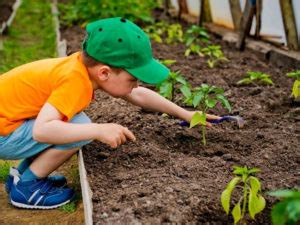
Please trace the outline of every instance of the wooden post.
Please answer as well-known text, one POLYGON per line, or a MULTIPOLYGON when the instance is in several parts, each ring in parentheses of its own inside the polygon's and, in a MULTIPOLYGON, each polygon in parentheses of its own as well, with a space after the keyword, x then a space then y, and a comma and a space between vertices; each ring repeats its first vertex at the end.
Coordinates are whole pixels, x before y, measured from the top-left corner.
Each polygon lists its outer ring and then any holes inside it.
POLYGON ((200 8, 198 24, 200 26, 202 26, 203 22, 212 22, 211 10, 209 0, 200 0, 200 8))
POLYGON ((256 21, 255 36, 258 40, 259 39, 261 27, 261 21, 262 5, 262 0, 256 0, 256 8, 255 12, 256 16, 256 21))
POLYGON ((183 14, 188 14, 188 8, 186 0, 178 0, 179 9, 178 18, 180 21, 181 19, 183 14))
POLYGON ((164 12, 162 12, 166 15, 169 15, 170 1, 171 0, 164 0, 164 12))
POLYGON ((249 34, 251 27, 255 11, 256 3, 256 1, 254 0, 247 0, 246 3, 245 9, 241 20, 241 24, 239 32, 239 37, 236 46, 239 50, 243 50, 245 45, 245 39, 248 34, 249 34))
POLYGON ((287 40, 287 43, 289 48, 294 50, 298 50, 299 48, 297 31, 295 22, 295 18, 291 0, 280 0, 281 11, 284 25, 285 32, 287 40))
POLYGON ((240 4, 240 1, 238 0, 229 0, 230 7, 231 11, 232 18, 233 20, 234 28, 235 30, 239 30, 242 16, 242 12, 240 4))

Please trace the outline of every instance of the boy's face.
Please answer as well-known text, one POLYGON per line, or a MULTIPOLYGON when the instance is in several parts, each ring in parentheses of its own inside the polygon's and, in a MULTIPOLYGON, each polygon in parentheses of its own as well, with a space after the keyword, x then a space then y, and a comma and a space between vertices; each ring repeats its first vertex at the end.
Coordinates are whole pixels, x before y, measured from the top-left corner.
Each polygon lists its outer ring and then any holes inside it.
POLYGON ((123 70, 115 71, 108 67, 110 69, 106 70, 99 70, 98 73, 98 77, 97 81, 99 88, 103 90, 109 94, 114 97, 122 97, 127 95, 131 93, 133 89, 138 87, 138 80, 127 72, 127 71, 123 70))

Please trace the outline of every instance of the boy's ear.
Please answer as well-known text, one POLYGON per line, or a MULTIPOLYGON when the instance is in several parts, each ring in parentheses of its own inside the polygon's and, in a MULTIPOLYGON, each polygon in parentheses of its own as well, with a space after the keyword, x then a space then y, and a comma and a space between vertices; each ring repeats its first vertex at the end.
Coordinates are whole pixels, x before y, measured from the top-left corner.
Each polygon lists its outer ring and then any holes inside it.
POLYGON ((100 65, 98 69, 97 70, 97 77, 102 81, 103 81, 107 80, 111 72, 111 68, 109 66, 103 65, 101 67, 100 65))

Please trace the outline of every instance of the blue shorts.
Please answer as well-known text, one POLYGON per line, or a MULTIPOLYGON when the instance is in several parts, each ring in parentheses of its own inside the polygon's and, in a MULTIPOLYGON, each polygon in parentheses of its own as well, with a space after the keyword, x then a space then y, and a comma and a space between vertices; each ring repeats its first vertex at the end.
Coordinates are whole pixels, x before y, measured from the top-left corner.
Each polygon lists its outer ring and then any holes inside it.
MULTIPOLYGON (((67 144, 60 145, 56 145, 44 143, 40 143, 34 140, 32 135, 32 131, 35 119, 30 119, 32 120, 27 120, 19 127, 15 131, 10 134, 6 136, 0 136, 0 159, 10 160, 14 160, 28 158, 38 154, 43 151, 49 148, 54 148, 60 150, 66 150, 78 147, 79 148, 91 142, 91 140, 83 141, 67 144)), ((71 123, 83 124, 86 123, 91 123, 91 121, 87 115, 83 111, 73 117, 70 122, 71 123)))

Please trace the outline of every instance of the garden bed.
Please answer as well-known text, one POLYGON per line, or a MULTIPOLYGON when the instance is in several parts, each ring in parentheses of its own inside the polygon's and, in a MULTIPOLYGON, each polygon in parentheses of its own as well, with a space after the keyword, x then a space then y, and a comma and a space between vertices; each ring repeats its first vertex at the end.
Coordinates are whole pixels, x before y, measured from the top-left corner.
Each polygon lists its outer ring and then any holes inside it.
MULTIPOLYGON (((256 224, 270 224, 270 208, 276 200, 264 194, 268 191, 283 188, 294 188, 300 186, 299 154, 300 122, 300 108, 289 99, 293 80, 288 79, 285 74, 293 69, 277 68, 260 60, 256 53, 251 51, 239 52, 229 45, 212 36, 213 42, 221 45, 226 56, 230 61, 212 69, 208 68, 205 59, 198 56, 184 57, 184 45, 171 45, 152 43, 155 57, 161 59, 176 59, 177 63, 171 66, 171 70, 180 70, 194 87, 204 83, 221 87, 226 90, 226 95, 232 105, 233 113, 242 116, 246 121, 244 128, 240 129, 233 122, 216 125, 207 131, 207 146, 201 144, 201 134, 199 129, 189 129, 178 125, 179 120, 172 118, 166 118, 156 113, 147 112, 129 104, 120 99, 115 99, 99 91, 96 95, 96 99, 86 111, 94 122, 102 123, 113 122, 128 127, 137 136, 137 141, 125 144, 114 150, 99 142, 94 142, 84 147, 83 152, 89 180, 93 193, 93 223, 110 224, 132 224, 147 223, 153 224, 170 223, 227 224, 233 220, 227 217, 220 204, 220 196, 231 177, 232 166, 237 165, 261 168, 258 176, 262 183, 263 194, 267 201, 266 209, 256 217, 256 224), (235 84, 249 70, 264 72, 271 75, 275 85, 266 87, 254 86, 239 87, 235 84)), ((84 34, 80 27, 62 28, 62 36, 68 41, 68 54, 80 50, 84 34)), ((209 113, 226 114, 222 110, 217 108, 209 113)))

